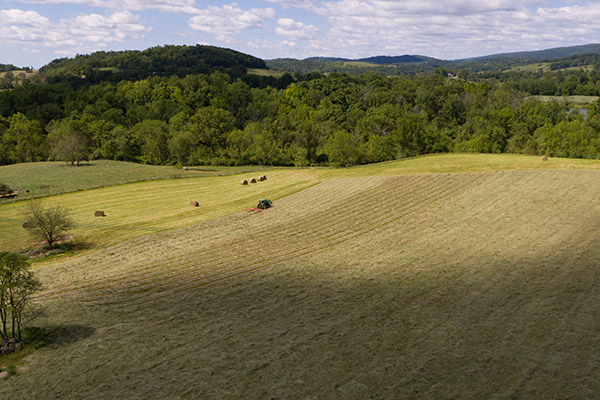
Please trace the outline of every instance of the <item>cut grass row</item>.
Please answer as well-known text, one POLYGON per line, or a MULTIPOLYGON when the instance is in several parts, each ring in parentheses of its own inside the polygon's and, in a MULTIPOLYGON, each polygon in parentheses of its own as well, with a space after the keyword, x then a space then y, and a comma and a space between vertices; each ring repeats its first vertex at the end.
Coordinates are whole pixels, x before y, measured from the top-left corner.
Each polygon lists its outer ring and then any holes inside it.
MULTIPOLYGON (((332 247, 365 235, 375 229, 395 222, 475 182, 481 175, 464 174, 460 175, 436 175, 390 178, 382 180, 379 185, 356 196, 328 200, 333 207, 325 211, 311 213, 310 218, 302 217, 289 220, 286 204, 281 205, 279 214, 260 215, 263 227, 246 226, 245 232, 246 240, 233 239, 213 240, 209 247, 194 245, 187 247, 185 253, 161 259, 160 263, 147 265, 139 263, 123 270, 123 265, 116 265, 120 272, 112 273, 106 268, 101 268, 98 278, 88 276, 84 284, 62 285, 45 294, 46 297, 70 295, 71 291, 86 293, 93 302, 107 301, 115 296, 126 298, 126 306, 143 303, 190 288, 220 281, 258 270, 280 262, 332 247), (161 282, 158 292, 152 293, 156 282, 161 282), (280 219, 282 215, 286 215, 285 222, 280 219), (168 288, 168 292, 162 291, 163 286, 168 288), (126 292, 114 293, 121 290, 126 292)), ((302 196, 310 204, 314 203, 314 198, 302 196)), ((360 187, 360 181, 352 183, 360 187)), ((329 189, 320 189, 325 193, 329 189)), ((236 236, 229 232, 229 236, 236 236)))

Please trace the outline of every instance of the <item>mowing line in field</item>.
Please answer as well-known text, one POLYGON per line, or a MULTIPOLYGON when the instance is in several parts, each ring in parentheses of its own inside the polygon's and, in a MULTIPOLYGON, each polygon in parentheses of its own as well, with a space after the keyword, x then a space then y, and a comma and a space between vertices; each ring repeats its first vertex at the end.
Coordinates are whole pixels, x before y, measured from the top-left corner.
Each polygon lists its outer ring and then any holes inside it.
MULTIPOLYGON (((474 182, 482 176, 481 174, 471 174, 460 179, 446 181, 446 185, 440 186, 415 199, 408 204, 402 204, 398 212, 384 217, 378 213, 375 218, 367 218, 353 231, 342 231, 320 236, 316 236, 313 242, 303 243, 299 242, 291 243, 293 247, 275 253, 266 251, 243 258, 247 262, 240 266, 241 259, 227 260, 225 266, 215 270, 214 265, 206 266, 202 263, 201 271, 211 267, 211 274, 198 274, 198 269, 190 269, 189 273, 183 274, 179 270, 177 275, 169 280, 176 280, 175 285, 171 284, 165 289, 147 293, 147 288, 138 290, 136 292, 146 292, 132 301, 131 297, 122 305, 133 304, 144 304, 166 295, 224 280, 281 262, 328 248, 358 237, 413 213, 460 190, 474 182)), ((93 293, 91 297, 104 297, 102 293, 93 293)))
MULTIPOLYGON (((235 234, 247 236, 246 231, 251 228, 255 235, 266 234, 273 229, 273 224, 268 220, 263 218, 266 214, 254 217, 246 214, 240 214, 237 218, 243 218, 247 224, 237 228, 237 232, 233 232, 229 229, 220 229, 217 235, 212 235, 198 238, 194 236, 178 237, 177 243, 178 247, 187 247, 192 244, 199 249, 194 253, 202 253, 206 256, 208 250, 214 253, 222 253, 222 247, 215 248, 203 246, 203 239, 210 239, 213 241, 218 241, 223 238, 229 238, 235 234), (252 217, 252 222, 247 219, 252 217)), ((106 253, 102 255, 102 262, 93 262, 101 258, 96 256, 91 257, 91 265, 97 265, 97 267, 90 269, 86 269, 86 275, 93 272, 101 270, 104 272, 112 267, 118 268, 119 272, 111 276, 114 277, 124 277, 131 276, 132 270, 122 271, 122 263, 127 260, 128 254, 124 254, 123 251, 119 251, 118 249, 110 251, 109 256, 116 252, 119 257, 106 257, 106 253)), ((285 202, 283 206, 291 210, 298 209, 302 209, 305 215, 310 207, 299 207, 304 200, 292 201, 285 202)), ((46 290, 41 296, 48 295, 55 292, 73 288, 73 282, 62 285, 54 285, 51 290, 46 290)), ((327 199, 331 195, 327 192, 321 191, 317 192, 318 198, 311 197, 311 203, 320 204, 326 203, 327 199)), ((94 282, 104 282, 106 278, 102 276, 92 280, 86 277, 86 282, 80 284, 80 288, 91 288, 94 282)), ((245 248, 247 245, 247 239, 241 239, 229 243, 235 245, 236 243, 245 248)), ((341 184, 334 180, 333 190, 338 189, 341 184)), ((137 257, 136 248, 129 252, 137 257)), ((156 266, 144 268, 144 271, 156 266)), ((303 216, 293 216, 296 218, 303 218, 303 216)), ((211 242, 207 242, 208 246, 212 246, 211 242)), ((154 263, 154 259, 147 262, 154 263)), ((353 193, 357 191, 356 187, 352 192, 353 193)), ((270 212, 278 210, 273 208, 270 212)), ((293 199, 299 196, 292 196, 293 199)), ((217 255, 221 258, 221 254, 217 255)), ((136 270, 140 270, 139 266, 136 270)))
MULTIPOLYGON (((174 269, 181 273, 185 266, 197 262, 198 257, 202 257, 203 263, 214 269, 220 265, 243 261, 256 256, 245 254, 234 259, 223 260, 223 253, 238 254, 247 250, 248 243, 247 239, 229 242, 225 244, 197 250, 182 257, 168 257, 172 260, 166 263, 156 264, 119 273, 111 276, 118 279, 110 279, 111 286, 120 281, 137 282, 139 287, 142 283, 135 279, 138 275, 147 280, 157 275, 162 276, 174 269), (215 265, 209 263, 222 260, 215 265), (154 270, 156 272, 148 274, 148 270, 154 270)), ((320 239, 327 238, 321 233, 329 231, 316 229, 320 226, 317 222, 325 224, 331 228, 339 229, 348 220, 356 219, 356 215, 365 211, 356 204, 363 201, 353 197, 338 203, 331 210, 341 209, 345 210, 349 209, 353 212, 344 212, 346 218, 338 219, 331 223, 332 217, 331 212, 327 210, 321 212, 319 217, 311 217, 308 227, 306 218, 297 218, 295 222, 288 223, 282 229, 278 226, 269 225, 265 219, 260 220, 263 226, 261 230, 256 230, 253 225, 244 228, 253 230, 252 236, 259 242, 263 241, 266 237, 270 237, 273 231, 278 232, 278 243, 282 242, 281 236, 287 236, 286 244, 296 242, 302 237, 312 235, 316 232, 320 239)), ((397 180, 387 180, 373 190, 368 190, 366 194, 361 192, 361 197, 373 198, 375 193, 384 196, 375 198, 378 204, 387 204, 386 208, 376 206, 376 210, 387 211, 392 205, 389 201, 401 199, 409 194, 420 194, 437 182, 444 180, 444 176, 437 176, 434 181, 430 176, 426 179, 422 176, 418 176, 418 180, 411 177, 398 182, 397 180), (424 180, 428 181, 428 185, 417 185, 414 190, 414 182, 420 182, 424 180), (409 188, 413 189, 399 197, 397 192, 402 192, 409 188), (392 191, 385 190, 388 186, 392 186, 392 191)), ((88 289, 106 285, 106 278, 102 277, 91 282, 82 283, 77 289, 88 289)), ((53 292, 57 291, 69 285, 53 288, 53 292)), ((194 268, 195 272, 199 268, 194 268)))
MULTIPOLYGON (((365 229, 360 226, 372 226, 377 227, 382 221, 389 220, 393 220, 393 213, 386 213, 392 208, 394 208, 394 201, 388 201, 386 202, 380 201, 384 198, 392 198, 396 197, 396 203, 398 199, 397 196, 391 195, 386 191, 382 191, 382 186, 388 187, 391 184, 381 185, 377 188, 380 194, 385 196, 372 200, 382 203, 388 203, 386 207, 379 207, 379 212, 371 214, 376 216, 368 219, 356 219, 356 223, 351 227, 357 229, 356 233, 348 229, 344 230, 334 231, 319 230, 312 219, 310 224, 305 229, 301 229, 302 224, 297 224, 293 225, 286 230, 291 231, 304 231, 308 230, 316 232, 315 241, 317 240, 322 243, 319 247, 323 247, 332 243, 337 244, 357 235, 363 234, 365 229), (372 223, 365 225, 365 221, 372 223), (329 234, 323 235, 322 232, 326 232, 329 234)), ((186 268, 185 271, 190 271, 184 275, 193 274, 192 278, 197 277, 199 270, 211 269, 212 274, 209 275, 203 274, 202 279, 206 279, 214 276, 221 275, 223 270, 230 271, 232 266, 236 270, 240 269, 239 264, 243 261, 250 262, 245 268, 253 265, 257 262, 254 260, 263 260, 265 257, 273 259, 286 258, 289 254, 303 253, 315 247, 314 243, 309 241, 307 245, 298 248, 298 244, 302 243, 293 237, 294 242, 289 239, 285 242, 293 248, 288 248, 277 253, 269 252, 256 253, 222 261, 216 265, 206 265, 206 259, 203 260, 201 269, 196 263, 195 268, 186 268)), ((469 176, 463 176, 462 179, 446 180, 447 176, 442 175, 435 177, 437 179, 427 179, 428 183, 420 186, 418 190, 413 190, 413 197, 409 203, 403 202, 404 207, 398 210, 405 211, 416 207, 420 204, 429 204, 428 199, 434 199, 441 194, 449 190, 439 190, 449 184, 455 185, 459 185, 461 181, 467 180, 469 176), (437 186, 433 182, 444 181, 443 185, 437 186)), ((179 281, 182 277, 181 260, 180 258, 176 276, 179 281)), ((109 284, 114 288, 114 282, 110 280, 104 284, 109 284)), ((153 274, 153 276, 160 275, 164 275, 161 269, 157 274, 153 274)), ((164 264, 158 264, 156 268, 164 267, 164 264)), ((144 284, 138 279, 138 287, 144 284)), ((360 208, 352 208, 355 210, 360 214, 360 208)), ((131 287, 128 287, 128 292, 131 293, 131 287)), ((218 249, 223 250, 223 246, 219 246, 218 249)), ((138 292, 145 289, 133 290, 138 292)), ((167 278, 167 280, 172 280, 176 278, 167 278)), ((155 279, 151 279, 150 282, 155 282, 155 279)), ((401 198, 407 197, 406 193, 401 198)), ((397 188, 403 185, 396 185, 397 188)), ((183 265, 190 264, 191 263, 188 262, 183 265)), ((358 214, 355 211, 353 215, 358 214)), ((102 296, 99 292, 96 294, 102 296)), ((97 287, 95 289, 103 289, 97 287)), ((228 251, 231 251, 231 246, 228 251)), ((344 222, 336 224, 339 225, 344 222)), ((349 218, 353 218, 351 215, 349 218)), ((194 258, 196 255, 192 255, 194 258)))
MULTIPOLYGON (((209 275, 208 278, 215 277, 217 278, 207 281, 205 275, 200 279, 193 280, 191 285, 189 281, 175 286, 170 286, 169 289, 163 292, 157 292, 148 295, 146 299, 133 302, 129 301, 116 303, 122 306, 137 305, 147 304, 153 301, 175 293, 180 293, 187 289, 193 289, 233 278, 271 266, 281 262, 288 261, 298 257, 327 249, 345 242, 351 239, 356 238, 383 226, 379 224, 375 225, 372 223, 368 230, 357 232, 353 232, 345 237, 340 237, 333 241, 323 244, 315 246, 307 246, 288 253, 281 257, 268 260, 267 265, 263 260, 259 260, 252 263, 250 268, 242 268, 234 269, 232 274, 224 275, 220 274, 216 275, 209 275)), ((442 192, 440 196, 436 198, 433 197, 414 208, 404 208, 404 212, 395 216, 389 223, 396 221, 424 208, 429 205, 446 197, 479 179, 482 176, 476 176, 470 181, 465 183, 458 187, 448 189, 442 192)))

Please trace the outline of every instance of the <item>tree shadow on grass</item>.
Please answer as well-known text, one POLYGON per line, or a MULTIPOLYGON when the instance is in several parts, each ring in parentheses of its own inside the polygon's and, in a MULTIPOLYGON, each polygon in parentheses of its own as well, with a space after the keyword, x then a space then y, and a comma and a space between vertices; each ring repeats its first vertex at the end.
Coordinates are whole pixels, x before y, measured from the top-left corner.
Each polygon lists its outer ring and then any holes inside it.
POLYGON ((60 347, 69 345, 92 336, 95 333, 96 329, 92 327, 82 325, 73 324, 69 325, 60 325, 47 327, 44 329, 46 332, 46 345, 56 346, 60 347))
POLYGON ((82 325, 70 324, 72 325, 59 325, 43 327, 26 327, 23 332, 25 346, 31 348, 35 349, 48 346, 53 346, 60 347, 69 345, 78 341, 89 337, 94 334, 96 328, 82 325))

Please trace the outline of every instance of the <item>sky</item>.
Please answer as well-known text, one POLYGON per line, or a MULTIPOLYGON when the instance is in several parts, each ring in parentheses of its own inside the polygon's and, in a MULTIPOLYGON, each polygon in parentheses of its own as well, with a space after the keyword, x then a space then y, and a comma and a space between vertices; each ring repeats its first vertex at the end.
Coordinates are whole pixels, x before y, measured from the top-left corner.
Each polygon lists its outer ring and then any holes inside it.
POLYGON ((265 59, 288 57, 301 58, 320 56, 359 58, 380 55, 416 54, 445 59, 456 59, 517 51, 535 50, 600 42, 600 1, 570 0, 337 0, 275 0, 222 2, 206 0, 0 0, 0 63, 39 68, 54 59, 99 51, 138 50, 169 44, 206 44, 233 49, 265 59))

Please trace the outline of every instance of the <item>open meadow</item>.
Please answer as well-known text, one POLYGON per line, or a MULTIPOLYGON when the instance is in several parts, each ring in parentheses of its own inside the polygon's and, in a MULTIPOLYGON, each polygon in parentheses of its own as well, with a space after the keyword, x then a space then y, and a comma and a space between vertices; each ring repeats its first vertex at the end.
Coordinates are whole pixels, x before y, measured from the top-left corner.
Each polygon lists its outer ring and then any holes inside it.
MULTIPOLYGON (((19 362, 17 374, 0 382, 0 398, 23 399, 337 399, 564 399, 593 399, 600 393, 600 275, 600 202, 600 162, 507 155, 469 155, 451 153, 346 169, 313 168, 264 170, 223 176, 202 176, 121 184, 48 197, 44 203, 69 206, 78 224, 72 235, 86 245, 73 253, 34 261, 34 270, 45 286, 36 299, 47 311, 35 324, 51 332, 50 343, 19 362), (274 200, 274 208, 261 212, 247 212, 262 196, 274 200), (269 180, 242 187, 239 180, 266 173, 269 180), (108 214, 103 219, 92 216, 99 207, 108 214), (200 208, 189 207, 190 200, 200 201, 200 208)), ((22 251, 36 245, 23 233, 21 212, 24 200, 0 205, 1 250, 22 251)), ((0 182, 10 174, 0 166, 0 182)), ((29 185, 25 174, 20 184, 29 185)))

